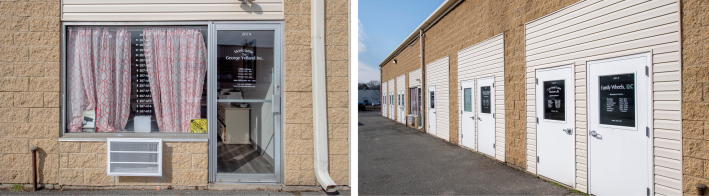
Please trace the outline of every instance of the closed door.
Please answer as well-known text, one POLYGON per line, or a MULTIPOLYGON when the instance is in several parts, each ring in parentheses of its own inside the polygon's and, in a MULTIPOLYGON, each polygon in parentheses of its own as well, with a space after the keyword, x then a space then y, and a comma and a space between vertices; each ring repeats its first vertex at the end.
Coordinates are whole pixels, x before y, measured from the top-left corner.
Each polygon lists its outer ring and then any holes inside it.
POLYGON ((462 124, 461 129, 461 143, 462 145, 471 149, 475 149, 475 122, 477 121, 473 104, 475 96, 475 91, 474 80, 470 80, 461 82, 462 92, 462 116, 461 120, 462 124))
POLYGON ((478 100, 476 102, 477 109, 478 141, 478 147, 479 151, 490 156, 495 156, 495 127, 494 116, 495 108, 494 85, 494 77, 487 77, 489 78, 478 79, 476 91, 480 94, 477 96, 478 100))
POLYGON ((210 167, 210 181, 217 182, 264 183, 282 183, 282 157, 283 151, 281 122, 282 80, 282 28, 280 24, 231 24, 221 23, 214 25, 215 30, 212 34, 212 43, 207 45, 217 52, 210 57, 215 64, 212 80, 212 84, 208 92, 212 93, 211 114, 216 117, 219 121, 210 125, 210 167))
POLYGON ((405 115, 405 95, 404 91, 400 91, 399 98, 400 96, 399 115, 399 121, 400 123, 404 123, 406 122, 405 115))
POLYGON ((396 111, 395 108, 396 102, 394 96, 394 92, 390 92, 389 95, 390 102, 391 104, 389 106, 389 118, 393 120, 394 120, 396 111))
POLYGON ((588 77, 589 129, 589 188, 590 194, 599 195, 645 195, 651 192, 650 169, 650 123, 648 113, 651 112, 649 101, 650 94, 648 85, 649 79, 646 66, 650 64, 651 59, 647 53, 590 62, 586 63, 589 71, 588 77))
POLYGON ((574 184, 575 155, 574 104, 572 72, 571 65, 538 70, 536 70, 536 94, 537 138, 537 162, 538 174, 572 187, 574 184))
MULTIPOLYGON (((385 93, 382 93, 381 105, 380 107, 382 112, 382 116, 387 116, 387 99, 385 93)), ((387 91, 382 91, 385 92, 387 91)))
POLYGON ((428 96, 429 100, 428 101, 428 110, 427 131, 429 134, 436 135, 436 112, 435 91, 435 85, 428 87, 428 96))

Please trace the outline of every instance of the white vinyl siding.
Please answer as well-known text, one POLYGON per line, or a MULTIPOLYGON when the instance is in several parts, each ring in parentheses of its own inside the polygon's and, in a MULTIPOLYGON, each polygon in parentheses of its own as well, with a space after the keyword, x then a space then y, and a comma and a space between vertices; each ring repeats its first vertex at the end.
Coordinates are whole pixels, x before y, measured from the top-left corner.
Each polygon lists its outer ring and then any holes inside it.
POLYGON ((388 95, 387 86, 387 82, 383 82, 381 85, 381 93, 383 100, 380 101, 380 105, 382 113, 382 116, 386 117, 388 116, 387 112, 388 106, 388 95))
POLYGON ((421 81, 422 75, 421 68, 419 68, 410 72, 409 71, 408 78, 409 78, 408 87, 412 88, 413 87, 421 86, 421 81))
MULTIPOLYGON (((458 87, 460 87, 462 81, 482 78, 494 76, 495 96, 495 150, 495 158, 501 161, 505 161, 505 135, 504 78, 504 34, 499 34, 486 40, 459 51, 457 52, 458 72, 458 87)), ((462 112, 462 90, 458 90, 458 110, 462 112)), ((459 117, 458 124, 462 126, 462 113, 458 112, 459 117)), ((458 126, 458 134, 462 133, 461 126, 458 126)), ((473 96, 476 100, 478 97, 478 91, 473 96)), ((476 140, 478 133, 476 128, 475 134, 476 140)), ((477 112, 477 109, 472 110, 477 112)))
MULTIPOLYGON (((401 112, 399 111, 401 110, 398 102, 400 100, 398 95, 401 91, 402 92, 406 93, 406 89, 405 74, 403 75, 401 75, 396 78, 396 89, 397 103, 396 107, 397 113, 397 121, 403 124, 405 124, 406 119, 404 117, 400 116, 401 112)), ((406 106, 406 100, 405 96, 402 100, 404 104, 404 109, 406 106)))
POLYGON ((62 21, 193 21, 216 20, 284 20, 284 15, 283 0, 254 0, 244 4, 236 0, 62 0, 62 21))
POLYGON ((574 188, 583 192, 588 191, 587 172, 587 144, 586 61, 595 60, 647 52, 653 52, 652 76, 653 100, 653 152, 654 162, 653 171, 654 193, 660 195, 682 195, 681 139, 680 84, 681 77, 680 64, 679 3, 675 0, 651 1, 610 1, 584 0, 526 24, 525 28, 526 52, 527 128, 527 170, 532 173, 536 173, 535 96, 535 70, 573 63, 575 72, 576 136, 576 183, 574 188))
POLYGON ((396 91, 395 87, 396 87, 395 83, 395 79, 390 79, 388 82, 388 92, 387 94, 390 102, 392 102, 389 105, 388 118, 395 120, 397 112, 396 109, 396 91))
MULTIPOLYGON (((430 63, 426 65, 426 75, 425 90, 424 92, 428 92, 428 86, 435 85, 435 93, 436 121, 436 136, 448 141, 449 141, 449 96, 449 76, 450 72, 449 61, 449 57, 447 56, 430 63)), ((426 108, 426 114, 428 114, 428 105, 426 108)), ((426 98, 430 99, 426 93, 426 98)), ((425 116, 429 119, 429 114, 425 116)))

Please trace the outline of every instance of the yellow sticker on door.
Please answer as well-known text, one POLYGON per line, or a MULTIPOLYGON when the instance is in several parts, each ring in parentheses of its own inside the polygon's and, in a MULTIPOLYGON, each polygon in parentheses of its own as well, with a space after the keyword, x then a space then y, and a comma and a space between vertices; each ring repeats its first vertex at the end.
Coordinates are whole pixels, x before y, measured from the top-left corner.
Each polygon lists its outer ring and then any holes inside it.
POLYGON ((191 134, 192 133, 206 133, 207 131, 207 119, 192 119, 190 125, 191 134))

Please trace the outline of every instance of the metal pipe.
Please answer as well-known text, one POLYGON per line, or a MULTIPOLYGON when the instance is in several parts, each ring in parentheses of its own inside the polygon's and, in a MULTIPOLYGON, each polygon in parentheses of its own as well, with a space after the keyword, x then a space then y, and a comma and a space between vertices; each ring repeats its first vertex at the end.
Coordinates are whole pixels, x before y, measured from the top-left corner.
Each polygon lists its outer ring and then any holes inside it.
POLYGON ((32 178, 33 188, 32 190, 33 192, 37 190, 37 167, 36 156, 37 146, 32 146, 30 149, 32 153, 32 178))
MULTIPOLYGON (((424 52, 424 42, 423 38, 424 34, 422 33, 424 32, 421 28, 419 31, 419 42, 420 48, 420 58, 421 80, 421 92, 419 92, 419 97, 421 97, 420 101, 418 102, 420 103, 419 110, 419 117, 421 124, 421 128, 424 128, 426 124, 424 108, 425 104, 426 96, 425 97, 426 92, 425 83, 425 72, 424 68, 425 60, 424 62, 425 57, 424 52)), ((428 131, 427 128, 426 131, 428 131)))
POLYGON ((707 188, 707 186, 703 184, 699 183, 698 183, 694 186, 696 186, 698 194, 697 195, 701 196, 705 195, 705 192, 707 188))
POLYGON ((325 4, 324 0, 311 0, 311 41, 312 85, 313 109, 313 120, 314 168, 316 177, 319 183, 324 190, 329 193, 334 193, 336 185, 330 176, 328 170, 328 143, 327 110, 326 84, 325 47, 325 4))

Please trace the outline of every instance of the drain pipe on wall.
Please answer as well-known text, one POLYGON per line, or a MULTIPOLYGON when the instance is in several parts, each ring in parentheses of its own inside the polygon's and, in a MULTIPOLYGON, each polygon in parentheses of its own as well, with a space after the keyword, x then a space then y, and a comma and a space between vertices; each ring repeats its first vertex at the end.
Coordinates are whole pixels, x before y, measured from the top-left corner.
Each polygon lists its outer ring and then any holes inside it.
POLYGON ((327 192, 335 192, 336 185, 329 174, 328 169, 328 144, 327 111, 326 83, 325 48, 325 5, 324 0, 311 0, 311 40, 312 86, 313 108, 313 117, 314 169, 317 180, 323 189, 327 192))

